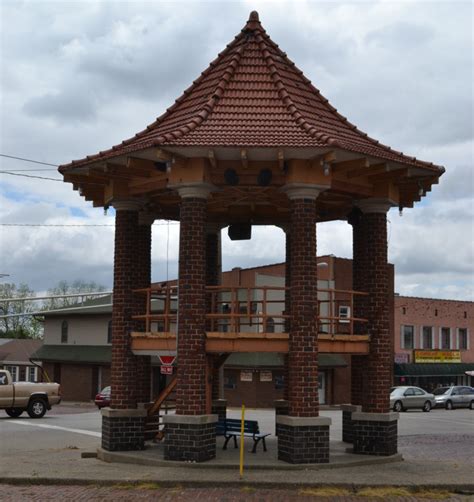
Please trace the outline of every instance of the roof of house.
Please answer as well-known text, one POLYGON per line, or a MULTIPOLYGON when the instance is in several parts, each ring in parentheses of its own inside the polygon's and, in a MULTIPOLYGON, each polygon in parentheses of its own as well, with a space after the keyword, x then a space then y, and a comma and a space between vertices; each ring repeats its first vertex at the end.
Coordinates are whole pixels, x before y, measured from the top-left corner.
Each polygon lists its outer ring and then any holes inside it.
POLYGON ((28 364, 29 360, 33 353, 39 349, 43 343, 43 340, 29 339, 12 339, 0 345, 0 362, 4 364, 13 363, 21 363, 28 364))
POLYGON ((111 346, 104 346, 68 345, 43 345, 32 355, 32 359, 51 362, 57 361, 74 363, 72 362, 91 363, 111 363, 111 346))
POLYGON ((200 76, 166 112, 144 130, 110 149, 71 163, 60 168, 79 166, 157 146, 196 147, 250 147, 337 148, 354 153, 431 170, 437 175, 445 171, 441 167, 409 157, 382 144, 361 131, 344 117, 330 104, 268 35, 261 25, 257 12, 252 12, 248 21, 241 31, 200 76))

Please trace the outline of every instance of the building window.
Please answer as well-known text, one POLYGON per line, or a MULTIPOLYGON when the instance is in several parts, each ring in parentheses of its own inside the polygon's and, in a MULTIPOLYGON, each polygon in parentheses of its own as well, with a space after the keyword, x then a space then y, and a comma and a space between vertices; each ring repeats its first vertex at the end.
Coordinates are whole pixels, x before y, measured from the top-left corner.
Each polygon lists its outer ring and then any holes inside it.
POLYGON ((12 379, 13 382, 17 382, 18 380, 18 366, 6 366, 6 370, 10 372, 12 379))
POLYGON ((434 348, 433 339, 433 328, 430 326, 424 326, 422 330, 422 333, 421 348, 428 349, 432 349, 434 348))
POLYGON ((406 315, 406 307, 402 307, 402 311, 403 315, 406 315))
POLYGON ((435 309, 434 314, 436 316, 438 316, 438 311, 439 310, 435 309))
POLYGON ((349 322, 350 314, 351 314, 349 306, 339 306, 339 322, 343 323, 347 323, 349 322))
POLYGON ((274 382, 275 391, 276 390, 283 390, 285 387, 285 376, 283 375, 275 375, 274 382))
POLYGON ((108 321, 107 334, 107 343, 110 344, 112 343, 112 321, 110 320, 108 321))
POLYGON ((266 324, 266 332, 269 333, 274 333, 275 331, 275 322, 273 318, 271 317, 267 319, 266 324))
POLYGON ((224 377, 224 389, 231 389, 231 390, 236 388, 236 380, 235 375, 228 375, 224 377))
POLYGON ((65 319, 62 323, 61 328, 61 343, 67 343, 68 341, 68 323, 65 319))
POLYGON ((402 348, 407 349, 413 349, 414 347, 414 326, 402 326, 402 348))
POLYGON ((444 327, 442 328, 441 329, 441 341, 440 348, 443 349, 451 349, 451 332, 450 328, 446 328, 444 327))
POLYGON ((458 348, 461 350, 467 350, 469 349, 469 345, 468 332, 467 328, 459 328, 458 331, 458 348))
POLYGON ((33 366, 29 366, 31 367, 28 367, 28 376, 27 380, 30 382, 36 382, 37 376, 37 368, 33 366))

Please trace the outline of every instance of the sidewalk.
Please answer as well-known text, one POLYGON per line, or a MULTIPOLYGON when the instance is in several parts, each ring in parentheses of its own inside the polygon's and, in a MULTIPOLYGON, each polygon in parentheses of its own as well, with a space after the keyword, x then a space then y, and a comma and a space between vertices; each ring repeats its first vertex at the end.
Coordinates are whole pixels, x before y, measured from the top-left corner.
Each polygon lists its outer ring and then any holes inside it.
MULTIPOLYGON (((0 473, 0 483, 41 484, 96 484, 113 485, 123 483, 157 483, 161 486, 211 487, 224 486, 250 486, 264 488, 279 488, 329 486, 345 487, 350 489, 374 486, 399 486, 414 489, 441 489, 453 492, 474 494, 474 466, 472 462, 422 460, 416 459, 371 465, 363 465, 320 470, 300 469, 285 470, 277 467, 269 469, 245 469, 244 479, 240 482, 238 467, 233 468, 205 467, 199 464, 171 463, 164 465, 140 465, 128 463, 108 463, 95 458, 81 458, 82 454, 92 451, 73 448, 38 450, 33 450, 15 456, 14 462, 3 462, 0 473)), ((472 447, 466 443, 466 448, 472 447)), ((246 453, 247 458, 252 454, 246 453)))

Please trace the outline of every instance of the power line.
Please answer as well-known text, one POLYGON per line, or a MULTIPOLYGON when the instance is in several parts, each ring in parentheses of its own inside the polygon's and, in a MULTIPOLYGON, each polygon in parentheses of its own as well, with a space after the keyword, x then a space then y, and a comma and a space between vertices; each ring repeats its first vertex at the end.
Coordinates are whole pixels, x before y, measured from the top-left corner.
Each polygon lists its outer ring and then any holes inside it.
POLYGON ((9 158, 22 161, 34 163, 38 164, 51 166, 55 167, 59 167, 59 165, 30 159, 14 156, 9 155, 0 153, 1 158, 2 157, 9 158))
MULTIPOLYGON (((38 168, 34 169, 8 169, 8 172, 36 172, 53 171, 57 172, 57 169, 43 168, 38 168)), ((4 172, 6 171, 1 171, 4 172)))
POLYGON ((62 179, 45 177, 38 176, 25 174, 21 174, 16 172, 4 171, 0 171, 0 173, 14 176, 18 176, 30 178, 46 180, 53 181, 61 182, 62 184, 63 180, 62 179))
MULTIPOLYGON (((0 223, 0 226, 7 227, 114 227, 114 224, 41 224, 19 223, 0 223)), ((163 226, 168 225, 168 223, 153 223, 153 226, 163 226)), ((178 222, 170 222, 169 225, 178 225, 178 222)))

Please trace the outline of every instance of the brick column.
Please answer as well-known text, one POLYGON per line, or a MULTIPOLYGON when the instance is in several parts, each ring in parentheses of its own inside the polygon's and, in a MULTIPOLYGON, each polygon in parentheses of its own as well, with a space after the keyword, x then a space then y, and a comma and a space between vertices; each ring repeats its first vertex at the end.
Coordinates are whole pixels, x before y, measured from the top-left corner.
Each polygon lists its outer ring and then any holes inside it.
POLYGON ((329 431, 330 419, 319 417, 318 384, 317 303, 316 220, 316 199, 320 192, 319 187, 301 184, 292 184, 284 187, 290 200, 290 223, 291 233, 290 256, 291 277, 290 288, 290 309, 288 407, 288 415, 277 416, 278 432, 278 459, 291 463, 329 463, 329 431))
POLYGON ((207 410, 206 389, 207 363, 205 345, 206 322, 205 318, 206 306, 205 284, 206 278, 206 226, 207 198, 211 189, 208 184, 184 185, 176 187, 181 197, 180 224, 180 244, 179 255, 177 359, 176 415, 164 416, 165 430, 165 439, 164 458, 168 460, 194 461, 198 462, 208 460, 215 457, 216 448, 215 425, 218 416, 210 414, 211 409, 207 410))
MULTIPOLYGON (((221 284, 221 246, 220 225, 207 223, 206 228, 206 286, 216 286, 221 284)), ((220 381, 221 371, 215 364, 217 355, 207 355, 211 359, 210 364, 212 368, 212 400, 218 400, 224 397, 221 392, 222 382, 220 381)), ((206 312, 213 312, 212 301, 212 294, 206 293, 206 312)), ((206 331, 217 331, 217 326, 212 324, 209 319, 206 323, 206 331)))
MULTIPOLYGON (((285 285, 288 289, 285 290, 285 314, 290 316, 291 308, 291 296, 290 292, 291 278, 291 236, 290 227, 288 226, 284 228, 285 234, 285 285)), ((288 401, 289 393, 288 394, 289 384, 289 359, 287 353, 284 356, 284 380, 283 399, 288 401)), ((290 319, 287 319, 285 323, 285 331, 289 333, 290 331, 290 319)))
MULTIPOLYGON (((155 219, 153 215, 146 213, 140 213, 137 231, 137 239, 136 252, 138 256, 137 262, 139 267, 137 288, 146 288, 150 287, 151 281, 151 254, 152 232, 152 225, 155 219)), ((151 365, 150 356, 137 356, 137 399, 138 403, 148 403, 151 398, 151 365)), ((146 295, 135 295, 136 304, 135 311, 138 313, 146 313, 146 295)), ((136 321, 136 327, 137 331, 145 331, 145 321, 136 321)))
POLYGON ((368 320, 366 330, 370 337, 369 354, 365 359, 363 370, 357 362, 358 372, 363 372, 361 400, 362 412, 352 412, 354 453, 378 455, 392 455, 397 453, 397 426, 398 414, 390 412, 389 398, 391 383, 391 367, 393 363, 393 343, 390 330, 390 316, 389 279, 387 257, 387 223, 386 214, 391 205, 390 201, 373 199, 358 202, 361 210, 360 221, 354 227, 356 234, 360 229, 360 234, 355 237, 361 240, 357 245, 363 251, 365 258, 359 260, 360 268, 364 274, 362 286, 368 294, 364 303, 364 315, 368 320))
POLYGON ((127 200, 113 203, 116 211, 114 264, 114 281, 112 323, 111 408, 102 411, 102 447, 110 451, 142 449, 144 444, 144 423, 146 410, 137 410, 137 358, 132 354, 130 346, 130 333, 135 327, 135 322, 130 318, 134 314, 135 298, 132 292, 139 281, 138 264, 138 258, 135 250, 138 222, 138 211, 141 206, 141 202, 137 200, 127 200))

